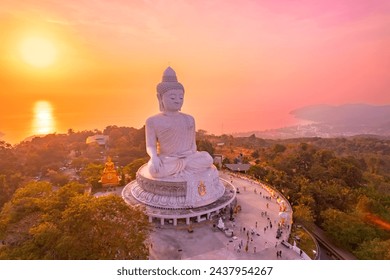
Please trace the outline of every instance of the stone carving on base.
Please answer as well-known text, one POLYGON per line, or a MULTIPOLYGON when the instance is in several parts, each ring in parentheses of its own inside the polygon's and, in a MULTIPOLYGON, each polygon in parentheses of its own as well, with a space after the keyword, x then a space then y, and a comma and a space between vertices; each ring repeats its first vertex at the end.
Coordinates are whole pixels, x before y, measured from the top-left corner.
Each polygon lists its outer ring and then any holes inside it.
POLYGON ((204 196, 206 193, 206 186, 203 181, 200 181, 199 185, 198 186, 198 192, 200 196, 204 196))

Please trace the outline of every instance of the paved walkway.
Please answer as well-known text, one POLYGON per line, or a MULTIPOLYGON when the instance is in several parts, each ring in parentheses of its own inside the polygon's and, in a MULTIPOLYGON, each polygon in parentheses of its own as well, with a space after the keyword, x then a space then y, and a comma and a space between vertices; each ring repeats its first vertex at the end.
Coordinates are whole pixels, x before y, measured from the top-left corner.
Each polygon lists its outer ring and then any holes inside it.
POLYGON ((192 223, 193 232, 189 233, 188 228, 184 223, 180 224, 176 227, 168 224, 161 226, 156 223, 151 235, 150 259, 166 260, 183 259, 194 259, 198 260, 207 259, 213 260, 236 259, 250 260, 251 259, 264 259, 269 260, 284 259, 302 259, 299 254, 279 243, 283 240, 288 240, 289 229, 285 228, 281 237, 276 239, 277 224, 279 221, 279 205, 274 198, 268 199, 270 195, 260 184, 246 178, 234 177, 227 173, 220 173, 221 177, 231 182, 241 192, 237 194, 237 202, 241 207, 241 211, 234 215, 235 222, 228 221, 229 213, 224 216, 225 227, 233 230, 235 238, 228 237, 221 231, 212 225, 218 224, 218 216, 211 221, 207 221, 199 223, 192 223), (282 257, 277 257, 276 252, 282 250, 282 257), (248 250, 245 249, 248 239, 249 235, 248 250), (239 250, 239 243, 243 245, 239 250))

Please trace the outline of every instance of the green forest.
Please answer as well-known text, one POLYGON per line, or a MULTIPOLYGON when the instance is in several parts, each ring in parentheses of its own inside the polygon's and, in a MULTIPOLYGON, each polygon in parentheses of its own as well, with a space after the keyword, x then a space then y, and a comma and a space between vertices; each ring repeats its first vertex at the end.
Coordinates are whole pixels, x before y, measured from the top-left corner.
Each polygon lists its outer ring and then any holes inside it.
MULTIPOLYGON (((358 137, 326 139, 322 138, 310 138, 279 140, 266 140, 254 137, 234 138, 225 135, 221 137, 211 137, 210 141, 224 143, 225 148, 221 149, 218 153, 242 154, 241 160, 253 164, 248 172, 251 176, 269 184, 281 192, 289 201, 293 208, 294 220, 303 224, 308 228, 314 224, 323 229, 337 245, 350 251, 359 259, 390 259, 390 140, 373 137, 358 137)), ((236 157, 224 158, 224 163, 237 161, 236 157)))
MULTIPOLYGON (((148 255, 148 233, 150 229, 146 218, 141 209, 129 208, 119 196, 94 197, 89 194, 103 190, 99 181, 106 157, 110 156, 119 170, 123 185, 134 179, 137 169, 148 160, 145 148, 145 128, 138 129, 126 127, 109 126, 102 130, 76 132, 70 129, 67 134, 53 134, 12 145, 0 141, 0 259, 146 259, 148 255), (87 136, 102 134, 110 136, 105 146, 95 143, 86 144, 87 136)), ((325 230, 337 245, 350 251, 359 259, 390 259, 390 139, 362 136, 343 138, 308 138, 277 140, 258 139, 255 135, 247 137, 234 137, 230 135, 214 136, 200 129, 197 134, 198 149, 223 156, 223 163, 244 162, 252 165, 247 175, 267 183, 280 191, 290 202, 293 207, 295 221, 303 224, 308 228, 314 224, 325 230)))
POLYGON ((67 134, 54 134, 36 138, 14 146, 0 141, 0 236, 0 259, 147 259, 148 255, 148 239, 150 227, 147 217, 142 209, 129 207, 120 196, 112 195, 97 198, 89 194, 102 190, 99 182, 107 155, 112 156, 120 171, 124 181, 133 179, 136 171, 145 161, 144 129, 108 127, 103 131, 90 131, 74 132, 70 129, 67 134), (110 135, 110 142, 105 146, 101 146, 96 143, 86 144, 87 137, 96 134, 110 135))

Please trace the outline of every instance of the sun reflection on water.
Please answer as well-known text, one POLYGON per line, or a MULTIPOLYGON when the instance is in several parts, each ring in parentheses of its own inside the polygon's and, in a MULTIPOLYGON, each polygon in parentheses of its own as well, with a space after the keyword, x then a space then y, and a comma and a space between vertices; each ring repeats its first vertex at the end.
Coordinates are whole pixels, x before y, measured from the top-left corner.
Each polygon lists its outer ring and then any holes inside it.
POLYGON ((44 101, 39 101, 34 104, 34 117, 32 129, 33 134, 39 134, 37 135, 43 134, 47 134, 55 132, 55 121, 53 115, 53 108, 50 102, 44 101))

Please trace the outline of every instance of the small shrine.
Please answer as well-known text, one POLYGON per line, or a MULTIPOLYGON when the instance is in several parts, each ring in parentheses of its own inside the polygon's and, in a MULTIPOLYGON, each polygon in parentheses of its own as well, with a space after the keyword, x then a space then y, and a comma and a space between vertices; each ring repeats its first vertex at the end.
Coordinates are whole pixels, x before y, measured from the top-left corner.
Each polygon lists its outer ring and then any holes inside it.
POLYGON ((112 163, 111 157, 108 157, 106 163, 105 162, 105 167, 103 171, 103 174, 100 181, 103 187, 114 187, 119 185, 120 179, 120 178, 113 162, 112 163))

